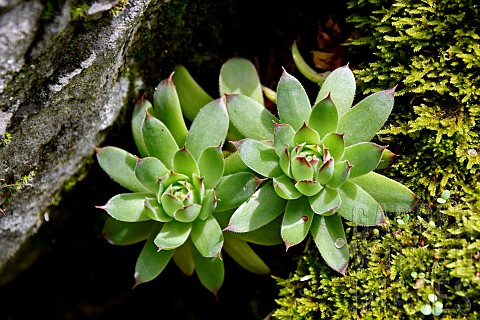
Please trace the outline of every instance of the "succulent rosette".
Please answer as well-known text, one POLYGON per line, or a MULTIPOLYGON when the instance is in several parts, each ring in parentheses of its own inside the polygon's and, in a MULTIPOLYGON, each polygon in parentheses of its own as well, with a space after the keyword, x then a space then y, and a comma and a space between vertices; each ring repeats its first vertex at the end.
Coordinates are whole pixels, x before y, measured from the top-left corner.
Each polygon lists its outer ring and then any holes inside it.
POLYGON ((334 71, 324 80, 313 108, 303 87, 297 79, 285 72, 280 79, 276 94, 276 100, 279 119, 249 97, 241 95, 227 95, 226 101, 230 121, 245 138, 234 143, 240 158, 251 170, 270 180, 233 213, 226 230, 239 233, 250 232, 276 219, 283 214, 280 233, 287 248, 302 242, 310 232, 326 263, 338 272, 345 273, 348 263, 348 247, 341 217, 358 225, 371 226, 385 223, 385 211, 394 212, 409 211, 415 203, 415 195, 403 185, 373 171, 386 165, 394 155, 384 147, 370 141, 387 120, 394 103, 394 89, 374 93, 352 107, 355 91, 355 80, 353 74, 347 66, 334 71))
MULTIPOLYGON (((136 105, 132 119, 132 133, 141 158, 119 148, 107 147, 97 149, 98 162, 104 171, 114 180, 132 192, 115 195, 102 207, 109 215, 104 228, 105 237, 114 244, 126 245, 146 240, 145 245, 137 260, 135 274, 136 285, 151 280, 160 274, 171 259, 186 274, 191 275, 195 271, 204 286, 216 294, 224 280, 224 268, 221 252, 222 248, 237 262, 250 271, 263 274, 269 273, 269 269, 253 251, 246 242, 271 245, 279 243, 281 239, 263 239, 261 234, 251 233, 240 236, 222 231, 234 210, 255 192, 262 180, 249 172, 244 172, 245 166, 235 157, 224 159, 222 147, 229 128, 229 119, 224 98, 211 101, 197 111, 189 129, 185 123, 176 90, 171 77, 159 84, 155 92, 153 105, 144 98, 136 105)), ((266 229, 278 226, 279 222, 272 222, 266 229)))

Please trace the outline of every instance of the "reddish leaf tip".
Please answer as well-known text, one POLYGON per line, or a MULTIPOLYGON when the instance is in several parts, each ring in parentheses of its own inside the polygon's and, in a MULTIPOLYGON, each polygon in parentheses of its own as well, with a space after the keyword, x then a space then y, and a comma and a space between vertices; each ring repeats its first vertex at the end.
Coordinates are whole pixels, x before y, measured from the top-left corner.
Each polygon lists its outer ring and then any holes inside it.
POLYGON ((100 209, 106 210, 106 205, 102 205, 104 206, 95 206, 95 208, 100 209))

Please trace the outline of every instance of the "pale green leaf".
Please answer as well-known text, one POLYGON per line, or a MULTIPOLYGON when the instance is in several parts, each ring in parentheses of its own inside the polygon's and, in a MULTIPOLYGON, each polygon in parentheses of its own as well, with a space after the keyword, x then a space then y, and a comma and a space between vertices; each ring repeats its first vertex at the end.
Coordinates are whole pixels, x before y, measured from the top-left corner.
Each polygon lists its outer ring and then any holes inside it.
POLYGON ((191 240, 187 240, 184 244, 174 250, 173 249, 174 253, 172 258, 174 262, 184 275, 191 276, 193 273, 195 268, 191 248, 192 245, 191 240))
MULTIPOLYGON (((283 243, 280 233, 281 225, 282 220, 280 216, 279 217, 265 225, 256 230, 244 233, 234 233, 235 237, 236 237, 247 242, 264 246, 270 246, 277 245, 283 243)), ((225 227, 228 223, 228 219, 224 225, 225 227)), ((224 232, 229 234, 232 232, 226 231, 224 232)))
POLYGON ((133 111, 131 123, 131 127, 133 138, 141 156, 144 157, 148 157, 148 152, 145 145, 142 132, 142 124, 144 119, 146 115, 147 109, 149 113, 153 114, 153 106, 149 101, 142 98, 135 106, 133 111))
POLYGON ((129 222, 125 222, 117 220, 111 217, 107 217, 102 231, 102 235, 104 236, 107 241, 115 245, 130 245, 148 239, 149 236, 155 223, 152 221, 134 222, 136 223, 129 222))
POLYGON ((171 221, 164 224, 162 228, 156 237, 154 241, 158 248, 158 250, 169 250, 174 249, 180 246, 185 243, 189 236, 192 228, 192 223, 184 223, 175 221, 171 221))
POLYGON ((320 214, 326 214, 333 213, 341 205, 342 201, 337 191, 333 189, 327 188, 323 188, 320 192, 313 196, 309 197, 309 202, 312 209, 315 213, 320 214))
POLYGON ((159 120, 148 114, 144 120, 142 128, 142 132, 149 156, 159 159, 167 168, 171 169, 173 166, 173 157, 179 148, 174 138, 166 126, 159 120))
POLYGON ((200 175, 200 171, 196 161, 190 152, 184 147, 176 152, 173 159, 173 172, 184 174, 191 178, 194 174, 198 176, 200 175))
POLYGON ((241 172, 225 176, 221 178, 215 189, 216 195, 218 201, 216 211, 220 212, 238 207, 249 198, 253 195, 260 182, 253 174, 245 172, 241 172))
POLYGON ((138 159, 137 164, 135 168, 135 175, 139 181, 143 184, 152 192, 157 194, 159 190, 159 182, 162 177, 169 172, 169 171, 161 161, 156 158, 152 157, 147 157, 142 159, 138 159))
POLYGON ((311 107, 309 99, 303 87, 296 78, 284 71, 280 79, 277 90, 277 108, 281 122, 291 125, 294 130, 298 130, 304 123, 307 123, 310 117, 311 107))
POLYGON ((273 177, 277 177, 283 174, 283 172, 279 165, 279 158, 276 153, 274 148, 252 139, 243 139, 243 140, 236 142, 235 145, 243 161, 248 167, 261 175, 272 178, 273 177))
POLYGON ((275 124, 274 133, 274 147, 277 154, 280 158, 285 154, 287 145, 290 151, 295 146, 294 141, 295 132, 291 126, 287 124, 275 124))
POLYGON ((246 242, 236 237, 236 235, 227 232, 225 235, 225 239, 224 248, 226 253, 237 263, 242 267, 247 270, 253 273, 260 274, 270 274, 270 270, 268 267, 263 261, 253 250, 246 242))
POLYGON ((379 163, 381 158, 384 147, 378 145, 370 142, 362 142, 345 148, 344 159, 348 160, 348 161, 352 167, 350 171, 350 178, 357 177, 368 173, 375 169, 379 163))
POLYGON ((338 113, 337 108, 329 96, 324 99, 316 103, 312 110, 308 123, 309 126, 317 132, 322 139, 327 133, 336 132, 338 125, 338 113))
POLYGON ((336 69, 328 76, 322 85, 316 100, 315 105, 329 96, 337 108, 339 117, 340 117, 349 111, 352 105, 354 99, 356 87, 354 75, 347 65, 336 69))
POLYGON ((222 285, 224 280, 224 265, 222 260, 218 257, 212 258, 205 258, 196 250, 194 246, 191 247, 192 254, 195 266, 195 270, 198 277, 203 286, 213 293, 216 297, 218 291, 222 285))
POLYGON ((261 105, 264 105, 262 89, 257 71, 253 63, 246 59, 238 57, 234 57, 226 61, 222 66, 220 71, 219 82, 220 95, 229 94, 241 94, 250 97, 261 105))
POLYGON ((148 210, 145 206, 145 198, 154 196, 149 193, 127 193, 125 194, 119 194, 113 197, 103 206, 97 207, 107 211, 110 216, 120 221, 129 222, 133 222, 150 220, 150 217, 148 216, 146 211, 148 210))
POLYGON ((215 187, 218 182, 223 175, 224 169, 224 160, 221 148, 217 146, 218 147, 208 147, 202 151, 198 159, 198 166, 200 170, 200 176, 204 178, 203 181, 206 189, 210 189, 215 187))
POLYGON ((198 219, 193 222, 192 230, 190 236, 193 243, 201 255, 207 258, 219 256, 224 241, 222 231, 217 221, 214 217, 210 216, 210 217, 204 220, 198 219))
POLYGON ((303 241, 307 235, 312 222, 314 213, 311 208, 307 197, 302 197, 295 200, 289 200, 287 203, 281 227, 281 235, 284 241, 287 250, 291 247, 303 241))

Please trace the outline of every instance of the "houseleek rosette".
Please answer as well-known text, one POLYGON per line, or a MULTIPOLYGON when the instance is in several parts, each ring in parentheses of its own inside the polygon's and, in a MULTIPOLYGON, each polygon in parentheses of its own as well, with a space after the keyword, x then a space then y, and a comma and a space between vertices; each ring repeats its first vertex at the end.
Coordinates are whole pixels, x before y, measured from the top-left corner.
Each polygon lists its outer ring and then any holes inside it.
POLYGON ((223 283, 224 269, 221 252, 224 247, 234 260, 252 272, 268 273, 269 269, 246 243, 258 241, 268 243, 252 232, 244 238, 222 233, 234 209, 252 195, 262 181, 251 173, 241 171, 245 167, 235 165, 234 157, 225 161, 222 151, 222 146, 228 131, 229 119, 223 98, 212 101, 198 111, 189 129, 185 125, 176 90, 171 77, 159 84, 155 92, 153 106, 148 100, 141 100, 135 108, 132 120, 132 133, 141 158, 119 148, 107 147, 97 149, 98 163, 113 180, 132 191, 112 197, 102 208, 110 215, 105 224, 104 233, 108 240, 116 244, 126 245, 146 240, 145 245, 137 260, 135 276, 136 284, 146 282, 158 276, 172 259, 183 272, 191 276, 195 270, 203 285, 215 294, 223 283))
POLYGON ((385 223, 384 211, 395 212, 409 211, 415 203, 415 196, 407 187, 372 171, 386 165, 394 155, 385 148, 370 141, 387 120, 394 104, 394 89, 374 93, 352 107, 355 91, 355 82, 353 74, 348 67, 342 67, 332 72, 323 83, 313 108, 304 89, 297 79, 285 72, 280 79, 276 94, 277 108, 280 120, 250 98, 240 95, 227 95, 227 108, 231 122, 246 139, 235 142, 240 158, 249 168, 270 180, 234 212, 226 230, 240 233, 254 231, 283 214, 280 232, 287 248, 302 242, 310 232, 326 263, 338 272, 345 273, 348 263, 348 247, 341 217, 360 225, 371 226, 385 223))

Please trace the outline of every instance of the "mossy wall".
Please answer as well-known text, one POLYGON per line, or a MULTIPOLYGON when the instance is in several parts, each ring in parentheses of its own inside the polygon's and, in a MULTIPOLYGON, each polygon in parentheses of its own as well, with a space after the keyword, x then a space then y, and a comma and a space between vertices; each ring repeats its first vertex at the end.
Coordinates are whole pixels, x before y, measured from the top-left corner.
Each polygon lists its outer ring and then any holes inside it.
POLYGON ((326 267, 314 249, 300 258, 298 269, 289 279, 279 279, 281 291, 275 316, 279 319, 422 319, 426 317, 421 311, 433 306, 433 294, 444 307, 437 311, 442 319, 478 319, 480 315, 480 154, 479 122, 480 94, 480 8, 473 0, 418 1, 408 0, 349 1, 350 21, 357 31, 347 46, 356 64, 357 96, 397 86, 395 106, 389 121, 376 138, 399 156, 395 164, 386 170, 385 174, 406 185, 417 193, 420 201, 418 208, 407 216, 388 215, 388 225, 375 228, 350 228, 350 266, 345 277, 340 277, 326 267), (436 200, 444 190, 450 190, 452 195, 445 205, 436 200))

